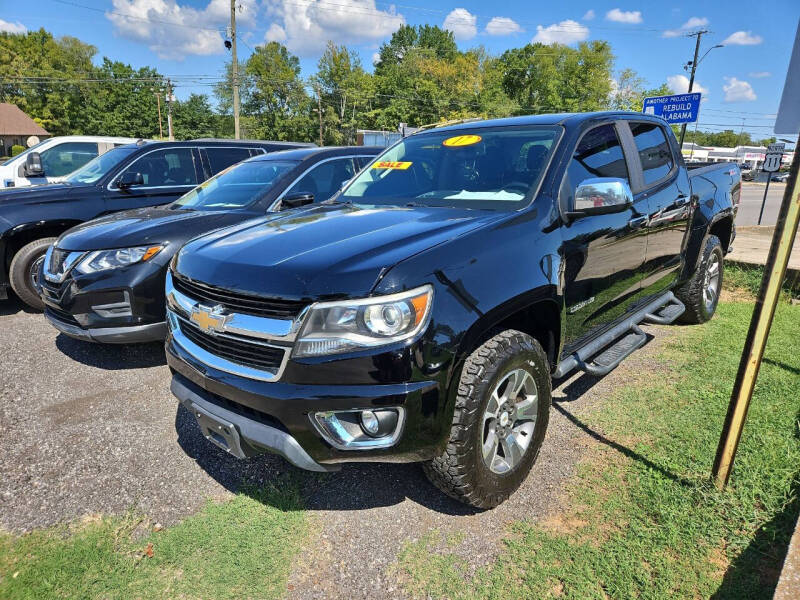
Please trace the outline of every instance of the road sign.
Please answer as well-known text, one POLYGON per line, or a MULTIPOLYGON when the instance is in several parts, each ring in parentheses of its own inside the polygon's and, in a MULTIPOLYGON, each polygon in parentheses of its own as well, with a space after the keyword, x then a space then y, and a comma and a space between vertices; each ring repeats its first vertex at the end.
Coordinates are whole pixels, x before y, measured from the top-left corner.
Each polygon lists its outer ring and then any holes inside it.
POLYGON ((643 113, 661 117, 671 124, 677 124, 688 123, 697 121, 701 97, 701 93, 688 93, 683 94, 645 98, 643 106, 643 113))
POLYGON ((785 144, 781 143, 769 144, 762 168, 763 171, 768 172, 775 172, 780 170, 785 144))

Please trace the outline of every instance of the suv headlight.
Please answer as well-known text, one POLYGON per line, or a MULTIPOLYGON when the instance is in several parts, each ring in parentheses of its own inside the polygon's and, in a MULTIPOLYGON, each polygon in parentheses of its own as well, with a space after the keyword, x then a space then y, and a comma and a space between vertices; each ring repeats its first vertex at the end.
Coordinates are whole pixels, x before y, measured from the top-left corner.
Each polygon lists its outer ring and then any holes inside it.
POLYGON ((159 253, 164 247, 160 245, 93 251, 88 254, 75 266, 75 270, 83 274, 88 274, 100 271, 122 267, 149 260, 159 253))
POLYGON ((294 347, 293 357, 321 356, 386 345, 413 338, 428 324, 434 289, 430 284, 397 294, 353 300, 314 303, 310 308, 294 347))

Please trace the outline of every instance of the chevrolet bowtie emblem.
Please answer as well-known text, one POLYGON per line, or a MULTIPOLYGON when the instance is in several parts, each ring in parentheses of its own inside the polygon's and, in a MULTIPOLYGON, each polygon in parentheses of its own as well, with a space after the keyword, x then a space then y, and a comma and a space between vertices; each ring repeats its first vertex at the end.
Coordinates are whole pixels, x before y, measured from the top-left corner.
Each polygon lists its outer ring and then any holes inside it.
POLYGON ((219 305, 210 307, 199 305, 193 307, 190 320, 203 331, 209 333, 220 332, 224 330, 225 323, 230 319, 231 315, 223 314, 223 307, 219 305))

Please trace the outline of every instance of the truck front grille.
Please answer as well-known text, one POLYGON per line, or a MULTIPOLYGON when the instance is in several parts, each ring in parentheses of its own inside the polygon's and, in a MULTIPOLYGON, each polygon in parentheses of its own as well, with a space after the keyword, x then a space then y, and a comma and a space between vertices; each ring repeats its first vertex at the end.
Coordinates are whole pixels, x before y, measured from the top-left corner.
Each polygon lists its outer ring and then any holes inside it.
POLYGON ((227 334, 211 334, 203 331, 185 319, 179 318, 179 325, 182 334, 196 345, 214 355, 234 363, 260 370, 273 371, 279 370, 284 358, 287 348, 266 345, 255 340, 251 341, 242 336, 227 334))
POLYGON ((295 317, 307 306, 309 302, 281 299, 267 298, 233 291, 212 286, 189 279, 173 272, 173 284, 175 289, 186 296, 202 303, 214 305, 219 304, 230 311, 264 317, 280 319, 291 319, 295 317))

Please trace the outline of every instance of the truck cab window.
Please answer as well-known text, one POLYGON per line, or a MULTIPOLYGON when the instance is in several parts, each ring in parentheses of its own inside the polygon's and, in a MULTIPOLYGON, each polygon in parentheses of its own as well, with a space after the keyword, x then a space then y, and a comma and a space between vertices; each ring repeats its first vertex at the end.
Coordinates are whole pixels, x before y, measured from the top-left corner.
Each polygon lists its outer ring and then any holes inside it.
POLYGON ((598 178, 620 178, 630 183, 628 170, 621 144, 615 128, 611 123, 591 129, 582 138, 577 147, 569 164, 562 188, 562 194, 566 194, 567 206, 573 207, 573 195, 578 185, 587 179, 598 178))
POLYGON ((251 153, 249 148, 239 147, 207 147, 205 149, 212 175, 217 173, 232 165, 250 157, 251 153))
POLYGON ((69 174, 83 166, 98 155, 98 146, 96 142, 65 142, 42 151, 40 155, 43 168, 47 177, 61 177, 69 174))
POLYGON ((314 195, 315 202, 320 202, 329 199, 339 190, 343 182, 349 180, 355 175, 356 171, 352 158, 343 158, 327 161, 319 164, 305 175, 285 193, 289 194, 299 192, 308 192, 314 195))
POLYGON ((642 166, 644 181, 645 185, 649 185, 658 181, 668 175, 673 167, 672 153, 669 144, 662 128, 658 124, 641 122, 629 124, 631 129, 642 166))

